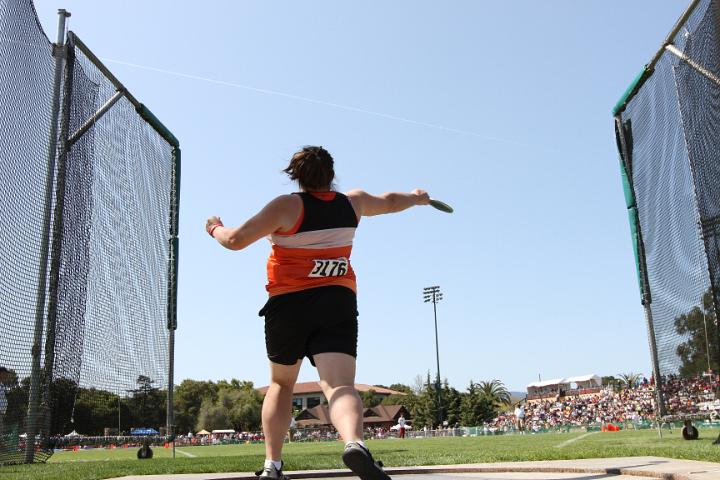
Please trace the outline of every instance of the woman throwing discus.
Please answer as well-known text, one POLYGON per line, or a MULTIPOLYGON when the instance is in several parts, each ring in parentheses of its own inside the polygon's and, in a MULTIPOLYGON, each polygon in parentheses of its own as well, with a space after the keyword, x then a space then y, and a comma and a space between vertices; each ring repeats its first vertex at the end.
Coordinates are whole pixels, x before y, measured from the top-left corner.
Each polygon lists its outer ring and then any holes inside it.
POLYGON ((272 199, 260 212, 237 228, 225 227, 219 217, 213 216, 206 221, 206 231, 225 248, 239 250, 264 237, 269 237, 271 248, 267 269, 269 299, 258 314, 265 317, 265 333, 267 354, 270 361, 270 383, 262 406, 262 421, 265 438, 266 459, 263 469, 256 474, 263 480, 283 480, 281 452, 290 421, 293 390, 303 358, 308 357, 318 372, 323 393, 328 400, 331 420, 345 443, 343 462, 363 480, 388 480, 381 463, 375 461, 363 441, 362 402, 355 388, 358 324, 357 320, 356 279, 350 260, 354 235, 361 217, 399 212, 414 206, 429 204, 430 199, 426 191, 416 190, 409 193, 387 193, 377 196, 356 189, 343 194, 333 190, 334 164, 332 156, 323 147, 307 146, 293 155, 284 172, 298 182, 301 191, 272 199))

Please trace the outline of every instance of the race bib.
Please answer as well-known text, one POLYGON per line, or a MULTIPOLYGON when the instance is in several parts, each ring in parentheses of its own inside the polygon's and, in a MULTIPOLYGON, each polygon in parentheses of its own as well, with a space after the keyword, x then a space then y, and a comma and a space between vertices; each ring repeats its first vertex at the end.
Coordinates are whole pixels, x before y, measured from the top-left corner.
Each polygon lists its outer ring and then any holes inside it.
POLYGON ((313 260, 315 264, 314 267, 308 275, 308 277, 313 278, 333 277, 338 276, 343 276, 347 274, 349 262, 347 258, 341 257, 343 258, 327 259, 317 259, 313 260))

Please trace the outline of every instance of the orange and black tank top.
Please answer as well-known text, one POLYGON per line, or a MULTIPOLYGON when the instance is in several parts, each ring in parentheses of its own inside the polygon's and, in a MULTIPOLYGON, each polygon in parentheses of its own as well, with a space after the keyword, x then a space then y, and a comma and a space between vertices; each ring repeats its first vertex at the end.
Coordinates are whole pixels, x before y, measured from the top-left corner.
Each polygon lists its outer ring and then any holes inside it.
POLYGON ((267 265, 268 283, 265 287, 271 296, 323 286, 340 285, 356 291, 356 278, 350 262, 353 241, 358 220, 352 205, 346 196, 337 192, 319 192, 313 193, 301 192, 295 194, 301 197, 303 205, 302 212, 294 227, 288 232, 274 233, 269 236, 272 248, 267 265))

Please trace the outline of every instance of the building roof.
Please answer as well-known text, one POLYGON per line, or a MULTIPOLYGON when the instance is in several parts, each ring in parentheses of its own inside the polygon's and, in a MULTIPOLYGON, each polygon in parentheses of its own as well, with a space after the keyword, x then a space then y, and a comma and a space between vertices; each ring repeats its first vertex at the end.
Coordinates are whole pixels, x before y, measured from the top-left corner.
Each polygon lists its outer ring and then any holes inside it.
POLYGON ((363 423, 383 423, 390 422, 395 423, 401 412, 404 416, 409 417, 409 413, 403 405, 379 405, 375 407, 365 409, 363 415, 363 423))
POLYGON ((597 383, 597 384, 601 384, 602 380, 601 377, 596 374, 589 374, 585 375, 567 378, 566 381, 568 383, 577 383, 582 382, 593 381, 597 383))
POLYGON ((533 382, 527 385, 527 388, 537 387, 535 388, 558 385, 563 385, 567 384, 566 379, 562 378, 554 379, 543 381, 533 382))
MULTIPOLYGON (((322 393, 322 389, 317 381, 305 382, 296 383, 293 390, 293 395, 303 394, 322 393)), ((355 389, 360 392, 366 392, 372 389, 376 394, 387 395, 406 395, 405 393, 378 386, 363 384, 355 384, 355 389)), ((257 389, 263 395, 267 392, 268 386, 264 386, 257 389)))
POLYGON ((572 383, 585 382, 593 380, 597 383, 601 385, 601 377, 595 374, 590 374, 586 375, 578 376, 566 378, 561 378, 543 381, 533 382, 527 385, 527 388, 531 388, 533 387, 537 388, 549 386, 560 385, 566 385, 572 383))
MULTIPOLYGON (((378 406, 364 409, 363 416, 363 423, 396 423, 398 418, 402 413, 408 420, 410 416, 408 411, 403 405, 380 405, 378 406)), ((297 427, 303 428, 309 426, 321 425, 326 426, 331 424, 328 405, 320 405, 304 410, 295 418, 297 427)))
POLYGON ((303 427, 313 425, 330 425, 331 423, 328 405, 319 405, 303 411, 295 418, 297 427, 303 427))

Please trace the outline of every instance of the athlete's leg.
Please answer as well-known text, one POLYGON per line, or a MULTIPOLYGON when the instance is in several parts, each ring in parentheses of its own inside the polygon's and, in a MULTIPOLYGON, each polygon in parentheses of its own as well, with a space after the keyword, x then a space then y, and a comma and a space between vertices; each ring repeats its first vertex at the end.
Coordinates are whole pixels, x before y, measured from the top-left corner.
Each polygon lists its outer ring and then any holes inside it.
POLYGON ((270 362, 270 369, 271 377, 269 386, 263 402, 262 411, 262 421, 265 440, 266 459, 280 462, 284 439, 288 431, 292 414, 292 400, 293 388, 297 379, 302 360, 301 358, 295 365, 286 365, 270 362))
POLYGON ((339 433, 346 445, 342 458, 345 465, 363 480, 392 480, 382 469, 382 462, 376 462, 363 442, 362 417, 363 407, 362 402, 354 386, 355 374, 355 356, 343 353, 320 353, 313 356, 313 360, 318 370, 320 378, 320 384, 329 403, 331 421, 339 433))
POLYGON ((342 353, 320 353, 314 355, 313 359, 318 371, 320 379, 320 385, 329 403, 331 421, 345 442, 362 441, 363 437, 362 424, 362 415, 363 407, 362 402, 354 386, 356 367, 356 360, 353 356, 342 353))

